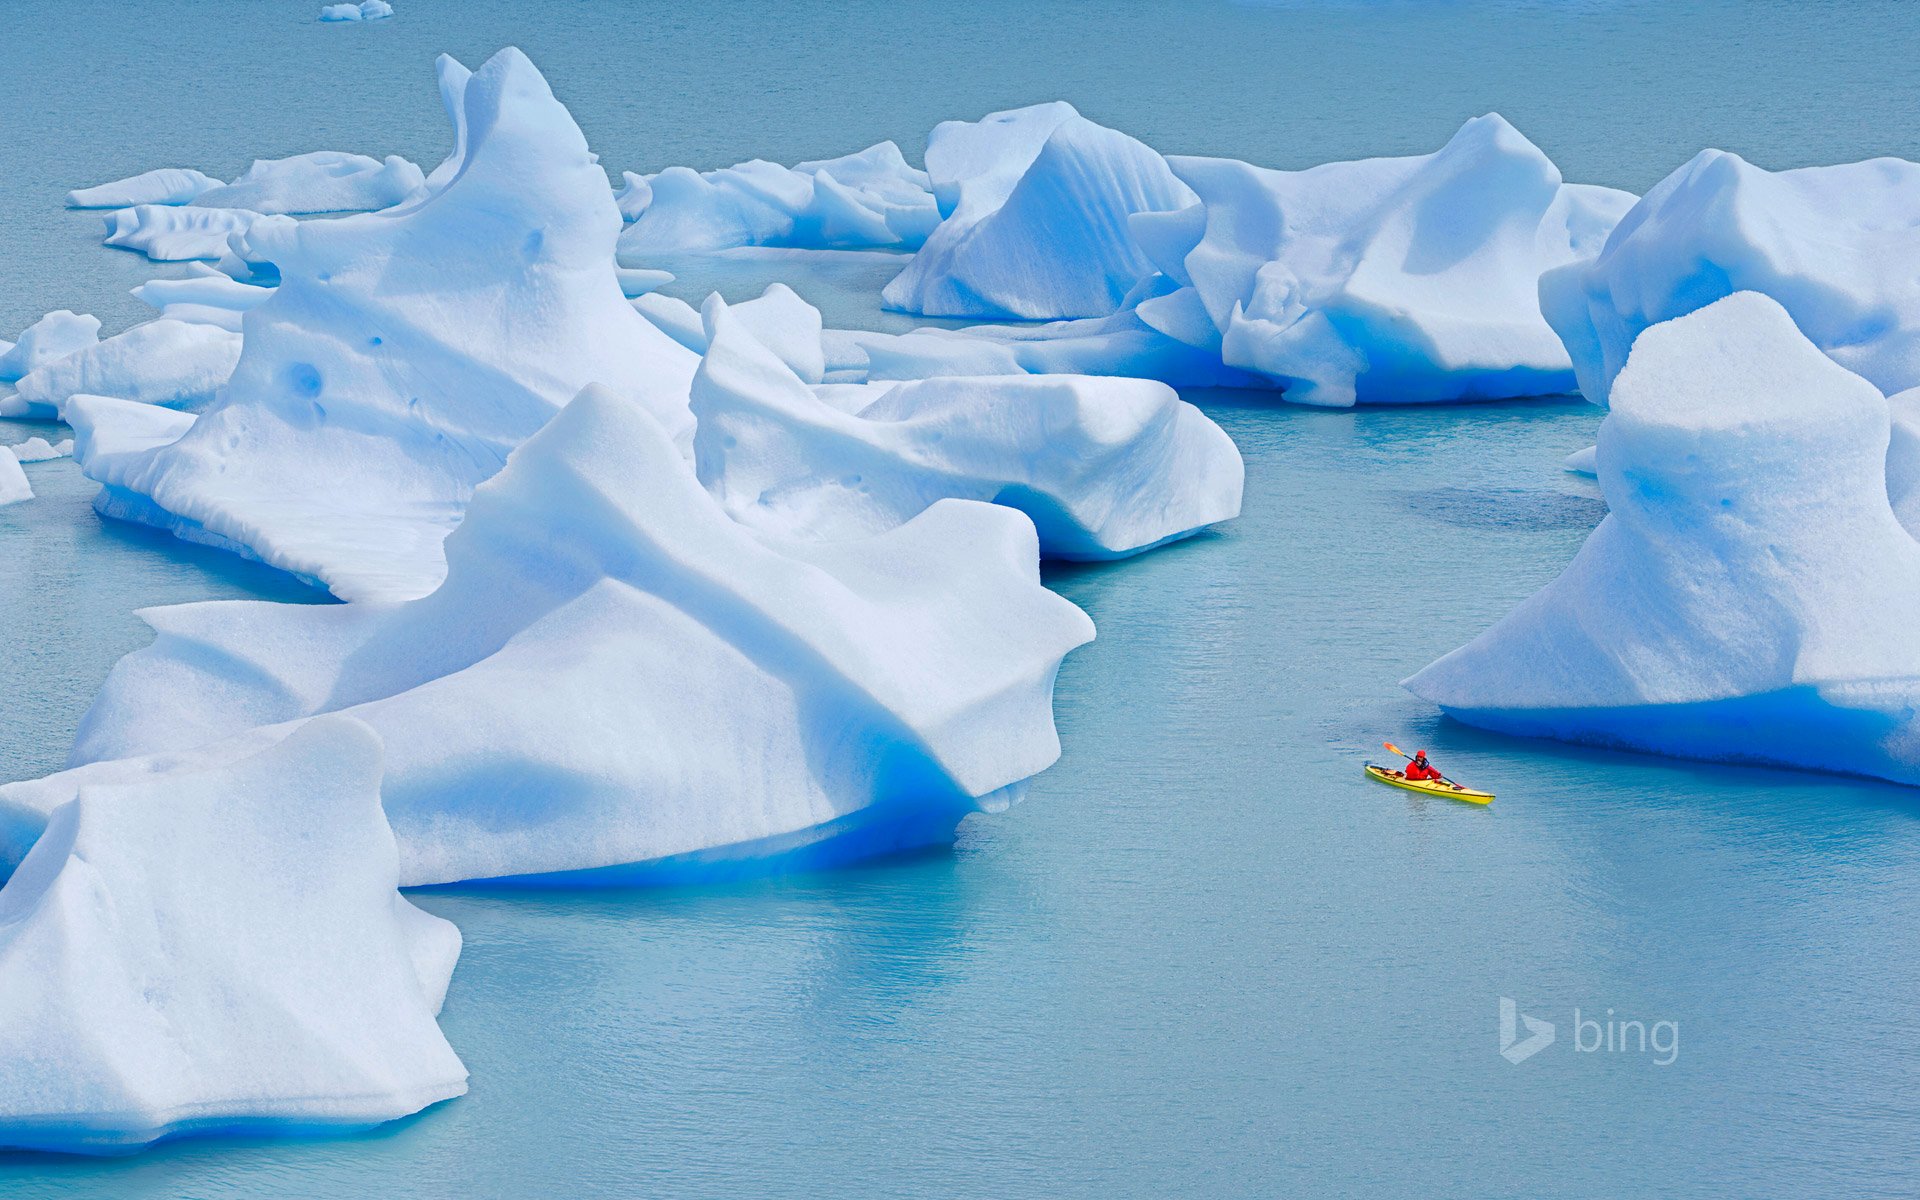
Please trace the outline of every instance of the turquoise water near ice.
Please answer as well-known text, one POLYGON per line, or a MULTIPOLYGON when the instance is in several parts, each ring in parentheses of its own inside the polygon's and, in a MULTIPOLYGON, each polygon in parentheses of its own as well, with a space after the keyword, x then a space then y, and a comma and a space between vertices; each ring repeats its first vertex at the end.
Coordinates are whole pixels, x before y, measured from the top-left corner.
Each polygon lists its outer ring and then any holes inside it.
MULTIPOLYGON (((1246 515, 1216 532, 1124 564, 1049 569, 1048 581, 1094 616, 1100 639, 1067 660, 1056 696, 1064 756, 1008 814, 968 820, 953 851, 834 873, 703 888, 551 895, 428 892, 417 899, 467 936, 442 1023, 473 1073, 472 1094, 367 1137, 298 1143, 186 1142, 115 1162, 0 1155, 5 1197, 664 1196, 1835 1196, 1910 1192, 1920 1107, 1920 792, 1866 781, 1675 762, 1498 737, 1440 720, 1395 681, 1478 632, 1558 572, 1603 510, 1559 459, 1591 441, 1600 414, 1577 400, 1341 414, 1218 392, 1193 395, 1239 442, 1249 467, 1246 515), (1501 795, 1485 810, 1369 786, 1359 772, 1387 736, 1501 795), (1677 1022, 1679 1054, 1590 1051, 1585 1021, 1677 1022), (1499 998, 1557 1026, 1556 1044, 1515 1065, 1497 1053, 1499 998)), ((826 156, 893 136, 911 151, 934 121, 1057 96, 1168 151, 1226 153, 1280 166, 1437 147, 1464 117, 1499 109, 1579 179, 1642 189, 1706 144, 1779 167, 1894 153, 1914 158, 1920 7, 1895 4, 1394 3, 727 6, 404 0, 390 23, 319 27, 316 2, 72 3, 11 12, 0 144, 0 330, 62 305, 93 310, 115 328, 144 315, 124 289, 170 270, 98 246, 98 217, 59 210, 65 189, 164 164, 236 173, 248 159, 327 147, 436 160, 445 140, 429 64, 441 49, 474 63, 505 43, 528 49, 613 170, 826 156)), ((28 465, 39 499, 0 511, 1 767, 11 779, 59 766, 80 713, 114 658, 145 641, 134 607, 216 596, 317 597, 269 570, 94 517, 73 466, 28 465)), ((784 277, 842 324, 882 324, 871 298, 890 265, 867 257, 819 263, 748 257, 679 268, 679 294, 745 293, 784 277)))

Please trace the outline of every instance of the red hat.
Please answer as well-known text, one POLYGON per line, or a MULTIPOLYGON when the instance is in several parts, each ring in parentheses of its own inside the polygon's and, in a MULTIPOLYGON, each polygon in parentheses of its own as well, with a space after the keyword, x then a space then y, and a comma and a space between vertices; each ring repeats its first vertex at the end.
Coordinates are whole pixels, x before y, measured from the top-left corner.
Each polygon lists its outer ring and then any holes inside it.
POLYGON ((1416 758, 1425 758, 1427 753, 1424 749, 1416 750, 1416 758))

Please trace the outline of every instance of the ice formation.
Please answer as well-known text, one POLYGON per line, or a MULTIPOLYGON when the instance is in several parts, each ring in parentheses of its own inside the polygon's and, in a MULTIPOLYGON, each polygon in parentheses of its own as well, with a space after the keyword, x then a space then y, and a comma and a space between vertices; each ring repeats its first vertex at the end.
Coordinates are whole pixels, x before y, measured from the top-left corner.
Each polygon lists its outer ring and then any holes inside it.
POLYGON ((59 417, 68 398, 75 393, 101 394, 142 403, 182 408, 208 403, 233 372, 242 352, 242 335, 215 325, 164 318, 140 325, 40 367, 20 379, 12 396, 0 397, 0 416, 59 417))
POLYGON ((965 813, 1002 808, 1059 753, 1051 716, 1052 683, 1061 656, 1093 635, 1085 614, 1040 585, 1033 523, 1007 508, 950 499, 885 533, 831 543, 758 534, 731 520, 700 486, 676 441, 645 408, 597 387, 586 389, 474 494, 466 519, 448 540, 445 584, 419 601, 330 606, 227 601, 145 611, 157 641, 120 662, 86 718, 66 773, 0 788, 0 826, 14 846, 30 838, 34 821, 93 780, 164 771, 181 755, 203 762, 248 753, 327 710, 343 710, 370 725, 386 747, 385 806, 400 844, 404 884, 587 871, 582 881, 720 872, 743 860, 821 863, 948 839, 965 813))
MULTIPOLYGON (((443 59, 442 84, 456 128, 458 169, 435 171, 440 188, 431 199, 375 213, 299 223, 285 216, 260 217, 244 239, 249 253, 278 266, 280 286, 249 312, 240 361, 212 407, 173 443, 132 450, 107 427, 123 410, 98 407, 76 453, 84 471, 103 484, 100 510, 234 549, 325 585, 345 599, 407 599, 433 590, 444 570, 439 544, 459 518, 471 490, 585 384, 599 382, 649 408, 683 440, 692 436, 684 401, 696 359, 635 312, 621 292, 613 258, 621 221, 602 173, 573 121, 523 54, 509 48, 472 74, 443 59)), ((115 396, 109 386, 71 389, 115 396)))
POLYGON ((47 314, 20 335, 17 344, 0 343, 0 382, 13 382, 43 366, 97 344, 100 321, 90 315, 76 314, 66 310, 58 310, 47 314))
POLYGON ((1562 575, 1481 636, 1407 680, 1409 689, 1466 722, 1500 730, 1679 755, 1845 771, 1920 785, 1920 633, 1909 613, 1920 586, 1920 545, 1898 520, 1889 500, 1889 407, 1875 386, 1834 363, 1800 333, 1788 312, 1763 294, 1738 293, 1644 332, 1615 379, 1598 446, 1598 479, 1610 511, 1562 575))
POLYGON ((1238 451, 1223 430, 1161 383, 1134 379, 1097 379, 1079 376, 947 378, 876 388, 845 408, 820 397, 735 314, 715 298, 706 311, 710 345, 692 388, 699 476, 734 518, 750 526, 791 536, 836 540, 874 534, 899 526, 946 497, 996 502, 1024 511, 1037 526, 1042 554, 1102 560, 1137 553, 1238 515, 1244 475, 1238 451))
POLYGON ((276 160, 256 160, 246 173, 228 185, 211 189, 191 200, 191 207, 245 210, 262 214, 297 214, 374 211, 397 205, 424 192, 426 179, 420 168, 404 158, 389 155, 383 162, 364 155, 331 151, 317 151, 276 160))
POLYGON ((36 436, 29 438, 23 442, 7 447, 16 461, 20 463, 47 461, 72 455, 74 443, 72 439, 65 439, 57 443, 50 443, 44 438, 36 436))
POLYGON ((1920 245, 1912 234, 1920 219, 1920 165, 1888 157, 1847 165, 1769 172, 1725 151, 1705 150, 1656 186, 1627 215, 1603 245, 1540 280, 1541 307, 1571 354, 1582 394, 1597 404, 1606 405, 1612 383, 1640 331, 1742 290, 1766 293, 1785 307, 1803 334, 1840 364, 1890 394, 1920 384, 1920 245))
POLYGON ((628 173, 617 203, 624 218, 632 223, 619 242, 622 253, 639 256, 712 251, 743 246, 776 246, 821 248, 918 247, 940 219, 926 174, 909 166, 894 143, 885 141, 856 154, 786 167, 759 159, 706 173, 675 166, 649 177, 628 173))
POLYGON ((33 492, 17 457, 11 448, 0 448, 0 507, 34 498, 33 492))
POLYGON ((1563 461, 1563 467, 1567 472, 1591 477, 1597 476, 1597 447, 1589 446, 1568 455, 1563 461))
POLYGON ((228 764, 92 783, 51 814, 44 834, 0 894, 0 1146, 106 1154, 185 1134, 359 1128, 400 1117, 466 1091, 466 1071, 435 1023, 461 943, 457 928, 413 906, 398 893, 395 842, 379 807, 380 744, 366 728, 343 716, 313 722, 278 745, 228 764))
POLYGON ((142 205, 180 205, 213 188, 221 186, 223 182, 196 170, 177 168, 162 168, 97 186, 70 191, 66 198, 67 206, 77 208, 125 208, 142 205))
POLYGON ((976 123, 946 122, 934 129, 926 159, 939 192, 953 198, 953 206, 921 250, 882 293, 887 307, 928 316, 1031 319, 1100 317, 1112 314, 1153 265, 1128 234, 1128 219, 1137 213, 1184 209, 1196 199, 1159 154, 1131 137, 1089 121, 1059 102, 991 115, 976 123))
POLYGON ((112 212, 105 219, 105 245, 134 250, 155 261, 179 261, 218 258, 227 251, 229 236, 247 231, 260 214, 244 210, 157 205, 140 205, 112 212))
POLYGON ((185 278, 155 279, 132 289, 132 294, 168 318, 190 323, 211 324, 236 333, 241 331, 244 314, 270 297, 274 289, 237 281, 205 264, 193 263, 185 278))
POLYGON ((388 0, 362 0, 358 4, 342 3, 323 6, 318 19, 323 22, 352 22, 383 19, 393 16, 394 10, 388 0))

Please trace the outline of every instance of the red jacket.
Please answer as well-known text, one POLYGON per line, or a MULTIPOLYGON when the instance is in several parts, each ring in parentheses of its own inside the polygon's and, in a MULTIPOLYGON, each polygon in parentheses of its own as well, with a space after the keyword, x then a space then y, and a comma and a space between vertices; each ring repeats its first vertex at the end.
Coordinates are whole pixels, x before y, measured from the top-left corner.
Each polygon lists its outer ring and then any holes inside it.
POLYGON ((1429 765, 1424 764, 1418 761, 1409 761, 1404 773, 1406 779, 1414 781, 1437 780, 1441 778, 1440 773, 1429 765))

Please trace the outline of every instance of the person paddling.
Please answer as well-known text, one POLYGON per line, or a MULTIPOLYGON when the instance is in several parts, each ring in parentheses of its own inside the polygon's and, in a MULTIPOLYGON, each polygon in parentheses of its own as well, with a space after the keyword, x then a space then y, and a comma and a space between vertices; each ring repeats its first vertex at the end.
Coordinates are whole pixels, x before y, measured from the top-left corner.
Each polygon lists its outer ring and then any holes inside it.
POLYGON ((1445 777, 1429 763, 1424 749, 1419 749, 1404 770, 1405 779, 1417 781, 1441 780, 1445 777))

